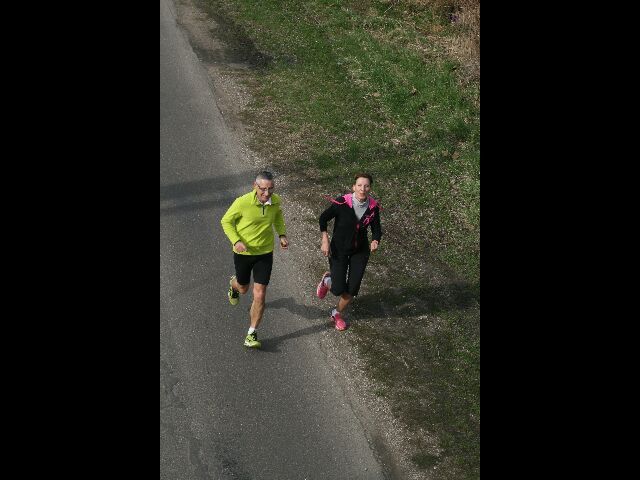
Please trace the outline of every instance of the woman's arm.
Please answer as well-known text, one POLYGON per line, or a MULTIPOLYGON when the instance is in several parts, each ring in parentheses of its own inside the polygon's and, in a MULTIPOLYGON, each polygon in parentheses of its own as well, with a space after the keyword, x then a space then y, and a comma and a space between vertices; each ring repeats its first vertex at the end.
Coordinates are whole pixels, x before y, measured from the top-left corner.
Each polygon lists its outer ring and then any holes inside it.
POLYGON ((336 212, 335 205, 332 204, 321 214, 319 219, 319 223, 321 234, 321 251, 324 256, 329 256, 330 250, 330 243, 328 233, 327 231, 328 227, 328 222, 336 216, 336 212))

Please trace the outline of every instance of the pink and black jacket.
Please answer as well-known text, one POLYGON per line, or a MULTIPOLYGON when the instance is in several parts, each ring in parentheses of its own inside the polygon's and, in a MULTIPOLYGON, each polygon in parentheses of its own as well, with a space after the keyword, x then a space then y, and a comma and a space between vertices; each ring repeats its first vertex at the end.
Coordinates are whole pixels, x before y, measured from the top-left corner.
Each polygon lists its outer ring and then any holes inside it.
POLYGON ((382 234, 380 219, 380 205, 373 197, 369 196, 369 206, 360 220, 356 216, 352 202, 352 194, 350 193, 334 198, 327 197, 332 203, 319 217, 320 232, 327 231, 328 223, 331 219, 335 219, 330 248, 333 256, 341 256, 350 255, 357 252, 369 252, 369 245, 367 231, 367 227, 371 228, 372 236, 371 240, 381 240, 382 234))

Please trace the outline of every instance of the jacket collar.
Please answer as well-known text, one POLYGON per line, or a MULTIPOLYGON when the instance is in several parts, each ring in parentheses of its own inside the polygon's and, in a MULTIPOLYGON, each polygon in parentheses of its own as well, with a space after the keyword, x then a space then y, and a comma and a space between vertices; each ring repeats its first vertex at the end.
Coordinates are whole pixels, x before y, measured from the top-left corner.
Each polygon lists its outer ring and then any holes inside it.
MULTIPOLYGON (((273 205, 279 203, 278 199, 279 199, 274 193, 264 205, 273 205)), ((254 189, 253 191, 249 193, 252 194, 252 200, 255 205, 262 206, 263 204, 258 200, 257 195, 257 193, 254 189)))
MULTIPOLYGON (((350 208, 353 208, 353 200, 352 193, 347 194, 343 195, 343 198, 347 204, 350 208)), ((369 204, 369 208, 371 209, 375 208, 378 203, 371 195, 368 196, 369 204)))

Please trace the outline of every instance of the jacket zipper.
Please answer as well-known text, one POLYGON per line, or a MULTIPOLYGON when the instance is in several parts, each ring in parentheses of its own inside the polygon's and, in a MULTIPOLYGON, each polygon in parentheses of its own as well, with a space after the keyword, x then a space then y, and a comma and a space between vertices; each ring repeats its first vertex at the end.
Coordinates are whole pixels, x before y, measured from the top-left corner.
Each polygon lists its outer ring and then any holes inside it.
POLYGON ((359 228, 360 228, 360 223, 357 223, 356 226, 356 231, 354 239, 354 249, 357 249, 359 228))

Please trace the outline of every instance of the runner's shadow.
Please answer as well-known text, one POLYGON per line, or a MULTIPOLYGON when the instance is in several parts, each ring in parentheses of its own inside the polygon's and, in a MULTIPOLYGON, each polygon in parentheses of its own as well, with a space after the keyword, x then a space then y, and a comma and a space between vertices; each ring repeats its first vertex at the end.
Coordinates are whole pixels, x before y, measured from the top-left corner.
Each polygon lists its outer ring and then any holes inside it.
POLYGON ((266 352, 275 353, 280 351, 279 346, 282 342, 308 335, 312 335, 328 329, 330 323, 329 321, 303 328, 280 336, 261 339, 260 338, 261 346, 260 350, 266 352))
POLYGON ((291 296, 287 298, 282 298, 268 302, 266 302, 266 309, 275 309, 284 308, 295 315, 311 320, 314 320, 329 316, 329 309, 321 309, 317 307, 298 304, 291 296))
POLYGON ((294 315, 310 320, 318 320, 322 319, 326 320, 321 323, 306 327, 296 331, 291 332, 287 334, 275 337, 260 339, 262 345, 260 350, 272 353, 279 352, 279 345, 283 342, 292 339, 308 335, 313 335, 325 330, 331 326, 329 319, 328 311, 314 306, 301 305, 294 300, 292 296, 287 298, 282 298, 267 302, 265 306, 268 310, 285 308, 294 315))

